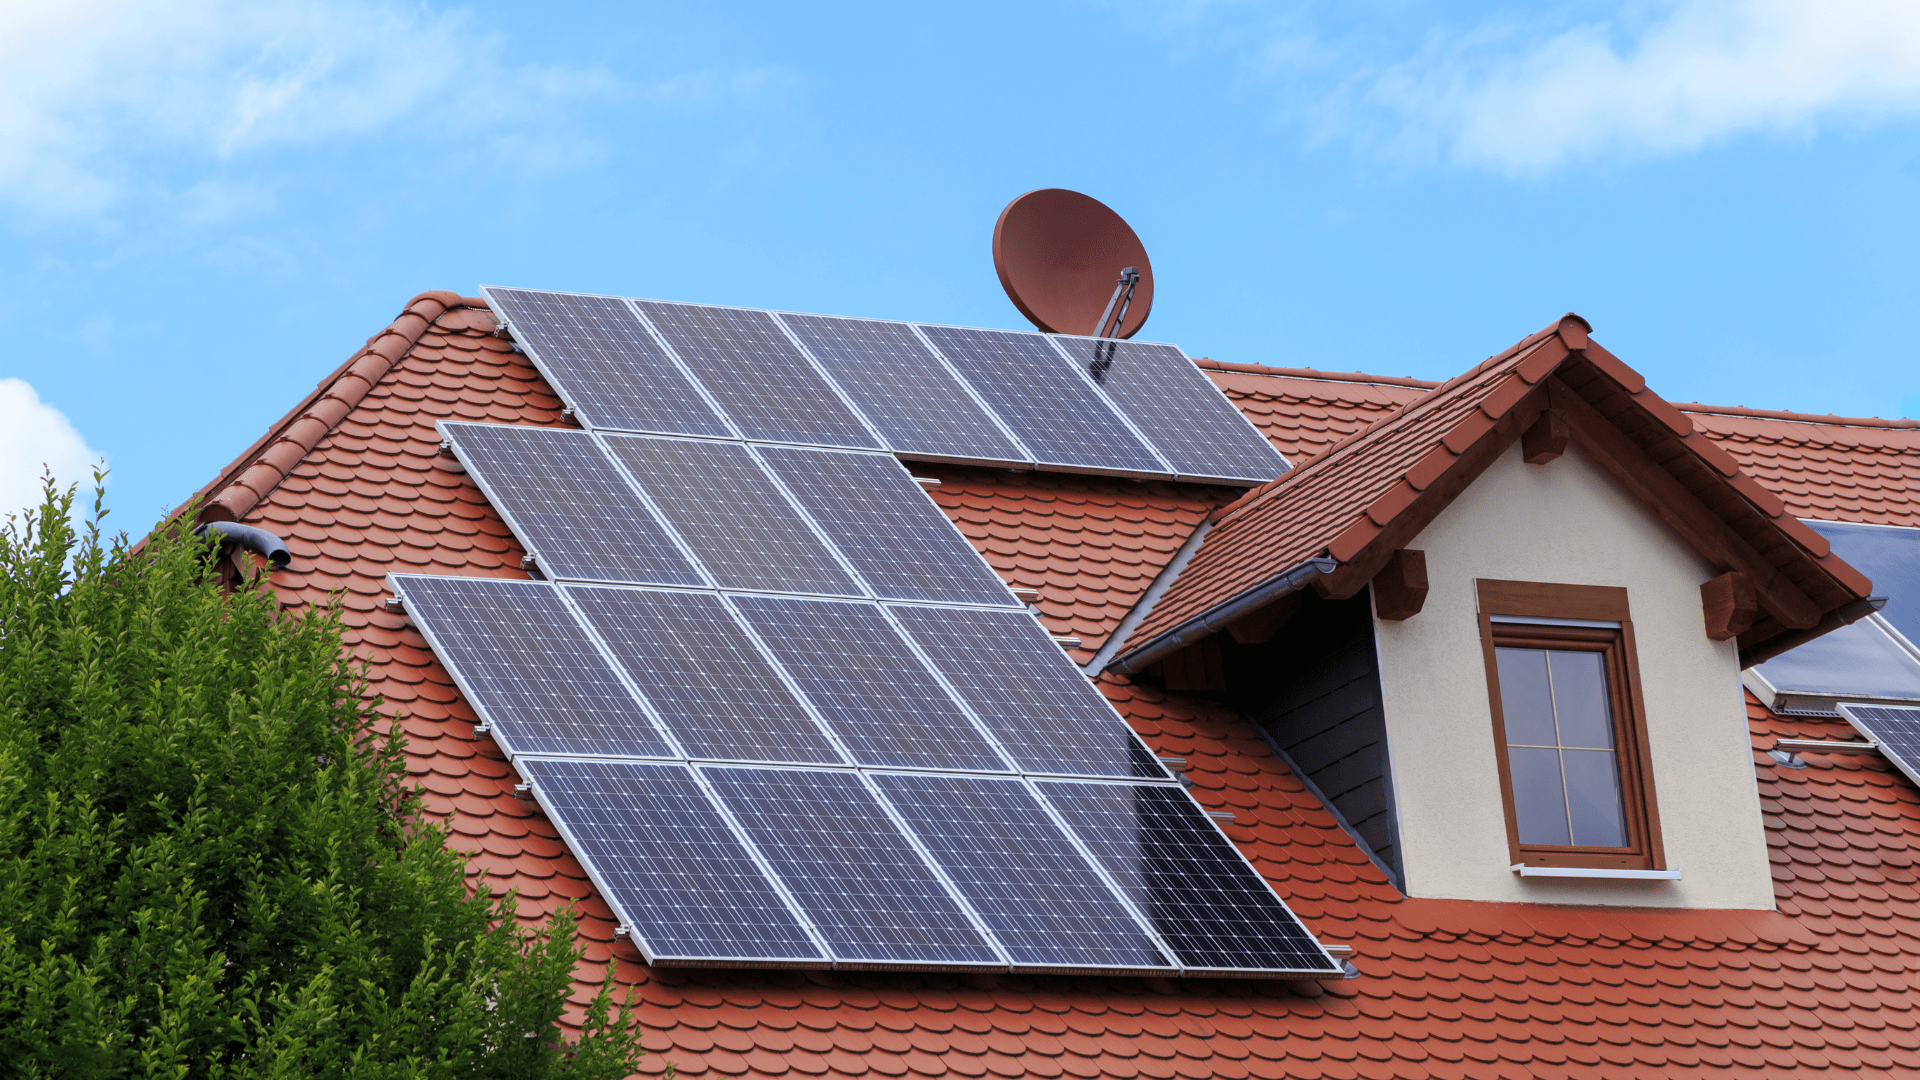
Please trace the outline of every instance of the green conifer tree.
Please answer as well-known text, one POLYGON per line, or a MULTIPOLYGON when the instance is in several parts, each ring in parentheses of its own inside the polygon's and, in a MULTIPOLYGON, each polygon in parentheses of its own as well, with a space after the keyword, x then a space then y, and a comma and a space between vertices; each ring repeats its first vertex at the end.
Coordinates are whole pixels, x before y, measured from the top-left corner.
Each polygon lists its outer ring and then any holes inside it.
POLYGON ((557 1026, 579 956, 571 914, 561 913, 536 934, 514 922, 510 898, 471 889, 444 830, 425 821, 405 773, 399 731, 379 725, 361 673, 345 659, 337 610, 283 611, 265 590, 223 590, 208 569, 208 545, 171 524, 131 551, 123 539, 102 541, 100 500, 81 529, 69 523, 74 493, 47 483, 45 503, 0 528, 0 1075, 28 1078, 455 1078, 626 1077, 639 1060, 637 1024, 613 999, 612 969, 575 1043, 557 1026))

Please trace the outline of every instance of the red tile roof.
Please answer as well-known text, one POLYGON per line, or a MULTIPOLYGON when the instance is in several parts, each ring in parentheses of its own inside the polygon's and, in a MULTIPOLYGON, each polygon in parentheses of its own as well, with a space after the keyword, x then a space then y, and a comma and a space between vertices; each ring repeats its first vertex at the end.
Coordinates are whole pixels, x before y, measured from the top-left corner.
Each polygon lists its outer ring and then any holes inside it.
POLYGON ((1738 538, 1715 548, 1696 538, 1710 560, 1751 574, 1775 618, 1756 625, 1740 642, 1745 647, 1807 626, 1869 593, 1870 582, 1831 551, 1826 541, 1800 521, 1677 410, 1647 387, 1643 378, 1589 338, 1586 321, 1570 315, 1456 378, 1424 394, 1220 511, 1199 550, 1125 644, 1120 658, 1145 657, 1170 643, 1186 643, 1186 631, 1201 619, 1313 559, 1333 560, 1315 587, 1337 598, 1357 593, 1395 550, 1410 541, 1536 420, 1551 411, 1625 480, 1687 536, 1684 517, 1697 504, 1738 538))
MULTIPOLYGON (((337 376, 210 488, 223 505, 286 537, 295 561, 273 581, 290 603, 319 603, 341 589, 351 649, 367 661, 382 712, 404 723, 411 771, 478 871, 519 892, 522 916, 533 921, 571 901, 584 913, 581 1001, 610 954, 641 999, 651 1074, 672 1063, 689 1076, 1319 1077, 1911 1075, 1920 1068, 1920 1012, 1912 992, 1920 949, 1920 794, 1875 759, 1833 758, 1788 771, 1761 753, 1775 735, 1833 736, 1838 723, 1775 717, 1749 703, 1781 913, 1550 907, 1402 898, 1247 724, 1223 708, 1103 677, 1100 686, 1156 750, 1188 758, 1202 803, 1236 812, 1228 832, 1319 935, 1353 945, 1361 978, 1329 984, 871 973, 648 970, 628 944, 614 940, 608 911, 537 806, 512 798, 513 774, 415 630, 378 606, 389 569, 519 578, 520 549, 470 481, 435 453, 437 417, 557 425, 560 404, 529 364, 496 337, 478 301, 424 293, 388 339, 377 378, 337 376), (257 468, 254 459, 288 444, 303 446, 257 468)), ((1004 572, 1036 576, 1050 620, 1092 639, 1109 631, 1153 560, 1173 549, 1214 496, 1122 481, 944 469, 939 499, 1004 572), (1092 602, 1066 596, 1112 573, 1131 582, 1092 602)), ((1351 407, 1351 387, 1329 384, 1329 416, 1351 407)))

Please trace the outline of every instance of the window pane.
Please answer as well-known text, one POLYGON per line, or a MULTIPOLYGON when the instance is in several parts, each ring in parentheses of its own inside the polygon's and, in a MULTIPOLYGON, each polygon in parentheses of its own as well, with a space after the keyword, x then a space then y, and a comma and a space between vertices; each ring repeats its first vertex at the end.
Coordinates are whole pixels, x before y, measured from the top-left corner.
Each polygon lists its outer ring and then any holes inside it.
POLYGON ((1612 752, 1588 750, 1567 750, 1563 752, 1567 796, 1572 814, 1572 843, 1583 846, 1622 847, 1627 843, 1617 772, 1616 755, 1612 752))
POLYGON ((1553 692, 1562 746, 1609 750, 1614 748, 1614 734, 1604 670, 1603 654, 1596 652, 1555 651, 1550 652, 1553 692))
POLYGON ((1570 842, 1558 750, 1515 747, 1509 749, 1510 770, 1514 795, 1514 806, 1520 841, 1524 845, 1565 845, 1570 842))
POLYGON ((1496 648, 1502 714, 1509 744, 1544 746, 1558 745, 1554 728, 1546 649, 1496 648))

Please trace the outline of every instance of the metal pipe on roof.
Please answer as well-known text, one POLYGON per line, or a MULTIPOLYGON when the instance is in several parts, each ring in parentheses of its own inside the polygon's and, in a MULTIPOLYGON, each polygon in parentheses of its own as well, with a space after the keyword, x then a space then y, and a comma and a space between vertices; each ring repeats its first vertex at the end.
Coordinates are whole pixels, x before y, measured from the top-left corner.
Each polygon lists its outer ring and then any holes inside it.
POLYGON ((1782 635, 1740 652, 1740 663, 1743 670, 1751 668, 1845 625, 1851 624, 1882 609, 1889 601, 1887 596, 1871 596, 1854 601, 1841 607, 1812 628, 1782 635))
POLYGON ((291 553, 282 540, 276 535, 264 529, 235 522, 207 522, 194 529, 196 535, 233 543, 246 550, 252 551, 267 559, 275 570, 283 569, 291 563, 291 553))
POLYGON ((1110 665, 1110 669, 1126 674, 1133 674, 1186 646, 1222 629, 1242 616, 1285 594, 1299 590, 1317 578, 1333 571, 1340 564, 1332 558, 1317 557, 1306 560, 1289 570, 1226 603, 1177 625, 1140 648, 1128 653, 1110 665))

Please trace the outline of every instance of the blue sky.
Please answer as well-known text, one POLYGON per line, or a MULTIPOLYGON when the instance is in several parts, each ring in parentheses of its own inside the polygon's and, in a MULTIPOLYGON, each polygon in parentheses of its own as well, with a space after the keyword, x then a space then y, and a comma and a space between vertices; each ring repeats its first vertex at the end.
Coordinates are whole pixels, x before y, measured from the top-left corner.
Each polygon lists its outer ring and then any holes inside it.
POLYGON ((1174 2, 1164 3, 409 5, 368 0, 186 0, 17 6, 0 14, 0 252, 0 503, 21 505, 43 460, 71 479, 104 455, 119 527, 138 531, 208 479, 422 290, 504 284, 995 326, 1024 326, 991 270, 989 235, 999 208, 1025 189, 1061 185, 1094 194, 1130 220, 1153 256, 1159 296, 1145 336, 1223 360, 1446 378, 1572 309, 1669 399, 1862 415, 1920 415, 1920 365, 1912 359, 1920 212, 1920 7, 1890 0, 1515 4, 1174 2))

